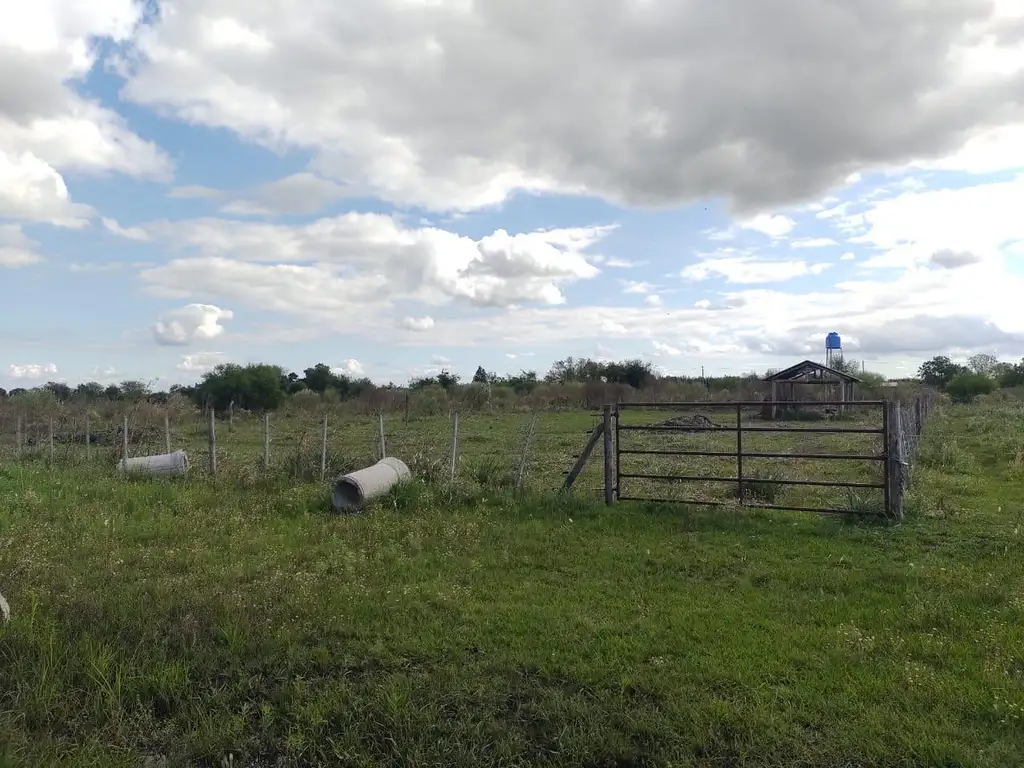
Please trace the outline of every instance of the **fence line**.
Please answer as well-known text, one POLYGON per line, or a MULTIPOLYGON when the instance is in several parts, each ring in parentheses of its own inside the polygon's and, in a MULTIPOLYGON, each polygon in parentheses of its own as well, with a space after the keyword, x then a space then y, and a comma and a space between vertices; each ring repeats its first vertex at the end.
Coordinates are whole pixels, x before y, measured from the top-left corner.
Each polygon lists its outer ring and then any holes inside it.
MULTIPOLYGON (((406 461, 417 476, 440 483, 462 481, 506 487, 552 490, 568 484, 589 495, 605 492, 601 466, 575 461, 600 417, 592 412, 518 412, 486 414, 474 411, 406 420, 405 415, 379 413, 356 419, 339 410, 312 412, 281 411, 274 414, 254 414, 235 408, 225 412, 187 413, 149 407, 112 414, 53 412, 35 415, 0 411, 0 463, 12 458, 43 460, 52 467, 85 463, 114 468, 121 458, 187 450, 199 475, 236 474, 258 477, 261 470, 312 482, 365 466, 389 454, 406 461), (218 435, 219 423, 229 427, 218 435)), ((778 432, 813 445, 814 433, 832 431, 813 426, 788 427, 767 422, 760 426, 716 426, 709 423, 703 430, 726 441, 716 450, 664 450, 667 446, 641 446, 652 463, 691 464, 685 456, 732 457, 743 477, 736 480, 742 500, 743 483, 784 486, 798 483, 756 474, 759 461, 798 456, 799 446, 782 453, 771 441, 759 450, 756 442, 778 432)), ((934 405, 931 397, 920 397, 906 404, 886 402, 890 427, 884 455, 893 459, 897 470, 887 473, 889 500, 897 510, 919 450, 921 433, 934 405)), ((615 475, 619 475, 619 457, 638 452, 619 444, 617 432, 633 434, 633 424, 616 422, 604 454, 612 454, 615 475)), ((695 476, 672 465, 661 471, 655 466, 621 474, 695 476)), ((671 440, 676 428, 654 424, 638 427, 648 433, 671 440)), ((698 404, 715 408, 740 408, 757 419, 757 404, 698 404)), ((843 432, 869 435, 882 430, 853 425, 843 432)), ((871 458, 855 450, 849 459, 871 458)), ((586 452, 593 451, 599 438, 593 438, 586 452)), ((723 476, 712 467, 711 478, 723 476)), ((621 406, 635 411, 640 404, 621 406)))

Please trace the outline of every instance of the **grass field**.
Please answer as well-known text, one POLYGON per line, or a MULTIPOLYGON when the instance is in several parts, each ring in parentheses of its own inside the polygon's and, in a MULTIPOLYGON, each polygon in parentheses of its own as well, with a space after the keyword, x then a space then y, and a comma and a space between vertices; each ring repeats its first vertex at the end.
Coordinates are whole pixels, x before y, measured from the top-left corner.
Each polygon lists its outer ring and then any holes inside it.
MULTIPOLYGON (((596 503, 592 491, 571 500, 550 495, 596 418, 594 414, 553 414, 538 425, 523 495, 495 487, 516 465, 526 416, 466 418, 461 425, 462 462, 455 485, 444 482, 448 420, 390 428, 389 453, 418 452, 418 464, 436 483, 412 483, 363 516, 333 517, 318 472, 316 421, 291 431, 268 478, 258 471, 262 445, 258 426, 240 424, 222 440, 221 475, 178 482, 121 482, 97 454, 91 467, 69 454, 51 470, 44 459, 0 464, 0 589, 11 604, 12 618, 0 631, 0 765, 221 765, 924 766, 1011 766, 1024 764, 1024 407, 1009 402, 941 411, 929 423, 901 527, 856 524, 797 513, 596 503)), ((331 433, 331 471, 373 458, 373 428, 369 422, 331 433)), ((196 424, 179 440, 198 451, 203 434, 196 424)), ((584 489, 598 485, 596 464, 580 482, 584 489)), ((798 472, 839 471, 823 463, 798 472)))

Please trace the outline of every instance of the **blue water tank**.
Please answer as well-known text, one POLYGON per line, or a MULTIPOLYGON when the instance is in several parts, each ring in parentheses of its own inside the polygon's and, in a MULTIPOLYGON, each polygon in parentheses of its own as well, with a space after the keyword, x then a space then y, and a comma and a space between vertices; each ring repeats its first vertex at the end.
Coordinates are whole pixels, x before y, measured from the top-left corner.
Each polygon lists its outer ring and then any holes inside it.
POLYGON ((841 350, 841 342, 839 334, 836 332, 831 332, 826 337, 825 346, 827 350, 841 350))

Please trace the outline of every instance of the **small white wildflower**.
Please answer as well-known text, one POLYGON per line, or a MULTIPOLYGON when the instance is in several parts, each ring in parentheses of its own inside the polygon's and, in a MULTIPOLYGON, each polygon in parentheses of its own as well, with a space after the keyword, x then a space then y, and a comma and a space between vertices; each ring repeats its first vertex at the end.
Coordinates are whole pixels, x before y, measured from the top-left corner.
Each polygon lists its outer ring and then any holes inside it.
POLYGON ((0 618, 4 622, 8 622, 10 615, 10 608, 8 603, 2 594, 0 594, 0 618))

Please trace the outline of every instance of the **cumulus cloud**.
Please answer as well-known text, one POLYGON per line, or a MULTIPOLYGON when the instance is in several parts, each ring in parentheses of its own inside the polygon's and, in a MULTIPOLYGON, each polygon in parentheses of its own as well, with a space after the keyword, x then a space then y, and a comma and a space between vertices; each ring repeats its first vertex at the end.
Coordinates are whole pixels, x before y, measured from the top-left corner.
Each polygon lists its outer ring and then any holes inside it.
POLYGON ((0 217, 13 218, 71 228, 80 228, 88 225, 88 219, 93 213, 91 206, 72 203, 63 177, 49 165, 31 153, 12 154, 0 149, 0 217))
POLYGON ((15 268, 28 266, 42 261, 42 256, 36 251, 37 243, 26 236, 18 224, 0 224, 0 268, 15 268))
POLYGON ((678 348, 655 339, 652 344, 655 349, 657 354, 669 356, 678 356, 682 354, 682 350, 678 349, 678 348))
POLYGON ((180 361, 177 365, 177 369, 188 373, 201 374, 211 371, 219 365, 227 362, 227 357, 223 353, 217 352, 199 352, 193 354, 183 355, 180 361))
POLYGON ((730 283, 743 283, 750 284, 759 283, 782 282, 801 276, 822 274, 830 265, 826 263, 817 263, 813 264, 800 260, 775 261, 759 259, 753 256, 741 255, 708 256, 682 270, 681 276, 686 279, 699 281, 719 277, 730 283))
POLYGON ((340 365, 331 369, 337 374, 342 374, 361 377, 365 375, 365 369, 361 362, 353 358, 349 358, 340 365))
POLYGON ((152 327, 154 339, 158 344, 172 346, 183 346, 199 341, 214 339, 225 331, 221 323, 233 318, 233 312, 212 305, 202 304, 191 304, 164 314, 152 327))
POLYGON ((53 376, 58 374, 58 369, 56 365, 52 363, 45 364, 13 364, 9 365, 7 373, 9 378, 18 379, 38 380, 44 377, 53 376))
POLYGON ((403 327, 409 330, 421 332, 426 331, 434 327, 435 322, 432 317, 426 316, 420 318, 412 317, 405 317, 402 322, 403 327))
POLYGON ((249 216, 300 215, 314 214, 330 203, 351 194, 351 190, 342 185, 307 172, 301 172, 252 188, 221 208, 222 213, 249 216))
POLYGON ((34 216, 52 217, 65 222, 74 221, 85 209, 70 209, 58 170, 101 172, 111 170, 135 176, 167 177, 170 165, 166 155, 152 143, 138 138, 118 114, 81 95, 71 84, 85 77, 97 62, 103 38, 116 43, 128 43, 141 17, 142 5, 131 0, 107 0, 85 3, 74 0, 53 0, 27 11, 22 5, 7 3, 0 8, 0 69, 5 75, 0 81, 0 145, 7 154, 7 173, 14 173, 39 196, 16 203, 34 216))
MULTIPOLYGON (((212 219, 152 223, 145 230, 190 253, 163 266, 144 271, 141 276, 151 290, 168 297, 186 298, 201 290, 264 309, 305 314, 312 309, 338 323, 366 323, 393 303, 414 301, 432 305, 460 302, 477 307, 506 307, 523 303, 560 304, 566 300, 560 286, 600 274, 583 252, 608 230, 600 227, 546 230, 513 234, 501 229, 477 240, 432 227, 407 228, 388 215, 351 213, 298 226, 212 219)), ((411 330, 417 330, 417 323, 404 323, 411 330)))
POLYGON ((778 215, 761 214, 748 220, 739 222, 740 228, 756 231, 773 238, 781 238, 788 234, 797 225, 794 220, 786 216, 778 215))
POLYGON ((947 249, 936 251, 930 258, 930 263, 946 269, 953 269, 981 262, 981 257, 976 254, 964 251, 954 251, 947 249))
POLYGON ((685 3, 606 0, 597 14, 585 0, 504 4, 451 1, 425 3, 358 1, 355 7, 316 3, 297 15, 290 0, 243 4, 230 0, 177 0, 173 13, 155 14, 138 39, 123 95, 139 103, 162 108, 189 122, 224 128, 274 149, 297 148, 312 153, 314 168, 354 188, 397 202, 440 208, 471 208, 501 202, 517 189, 583 192, 633 204, 670 204, 701 197, 726 199, 740 212, 756 213, 817 196, 866 169, 948 157, 977 135, 1020 120, 1021 47, 1010 31, 1019 21, 1015 3, 850 0, 842 5, 786 0, 771 4, 734 0, 695 0, 685 3))

